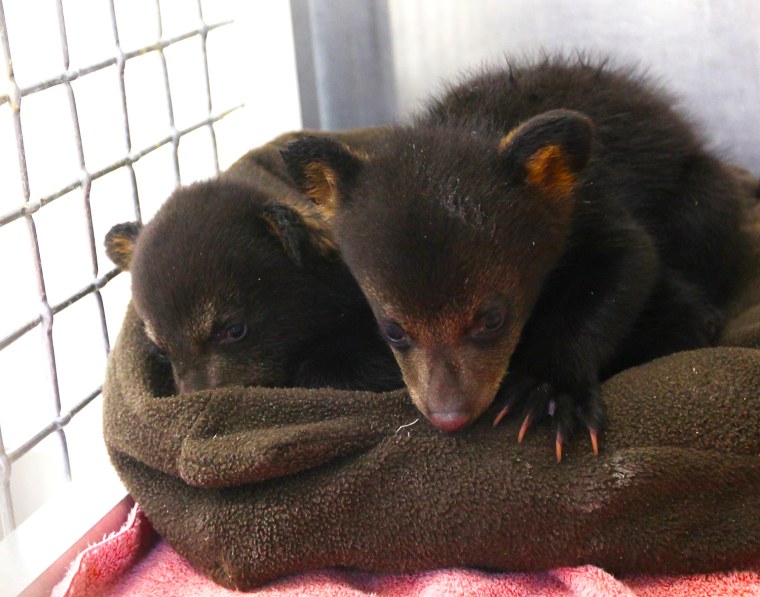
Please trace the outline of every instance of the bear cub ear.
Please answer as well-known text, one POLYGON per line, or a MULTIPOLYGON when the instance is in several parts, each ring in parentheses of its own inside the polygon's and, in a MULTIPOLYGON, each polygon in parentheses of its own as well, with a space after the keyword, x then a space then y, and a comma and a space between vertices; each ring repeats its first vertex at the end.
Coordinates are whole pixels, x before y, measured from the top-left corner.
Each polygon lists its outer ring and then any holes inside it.
POLYGON ((136 241, 143 226, 138 222, 127 222, 113 226, 106 235, 104 243, 107 255, 112 262, 123 271, 128 271, 134 250, 136 241))
POLYGON ((523 123, 508 133, 501 141, 498 148, 500 154, 508 166, 511 176, 515 182, 526 184, 543 194, 552 197, 563 198, 570 194, 574 188, 579 175, 589 160, 593 133, 591 120, 582 113, 568 110, 553 110, 539 115, 523 123))
POLYGON ((315 205, 320 207, 327 217, 330 217, 343 199, 341 186, 351 182, 362 167, 362 159, 341 143, 329 138, 308 136, 289 144, 281 153, 290 176, 315 205))
POLYGON ((260 215, 272 236, 279 241, 287 256, 299 266, 303 265, 304 258, 308 254, 314 254, 321 258, 335 254, 335 246, 323 222, 318 218, 304 210, 303 213, 286 205, 273 202, 264 206, 260 215))
POLYGON ((298 265, 302 265, 302 254, 308 239, 308 233, 302 220, 295 212, 286 206, 276 203, 270 203, 263 208, 261 218, 266 224, 270 232, 281 244, 287 256, 298 265))

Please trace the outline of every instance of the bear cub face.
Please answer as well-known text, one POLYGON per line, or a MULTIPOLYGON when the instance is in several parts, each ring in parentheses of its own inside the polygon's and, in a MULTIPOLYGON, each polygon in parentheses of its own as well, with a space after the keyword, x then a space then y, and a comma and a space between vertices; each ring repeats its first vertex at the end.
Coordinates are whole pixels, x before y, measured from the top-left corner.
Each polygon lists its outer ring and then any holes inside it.
POLYGON ((335 141, 313 138, 294 142, 283 154, 291 174, 326 216, 342 255, 367 297, 381 330, 396 357, 412 400, 425 416, 442 430, 456 430, 474 421, 493 401, 546 275, 557 263, 568 237, 575 205, 573 190, 591 152, 591 123, 583 114, 558 109, 536 117, 518 127, 498 142, 461 130, 419 126, 411 129, 397 128, 367 157, 357 155, 335 141))
MULTIPOLYGON (((183 393, 229 385, 269 386, 324 385, 305 374, 303 364, 323 351, 322 342, 348 333, 371 315, 353 279, 333 251, 332 244, 317 224, 289 206, 273 202, 267 195, 230 181, 213 180, 178 189, 150 222, 143 227, 133 224, 116 225, 105 239, 109 256, 119 267, 132 273, 133 305, 145 324, 145 331, 159 355, 170 364, 177 392, 183 393)), ((372 346, 371 328, 367 345, 372 346)))

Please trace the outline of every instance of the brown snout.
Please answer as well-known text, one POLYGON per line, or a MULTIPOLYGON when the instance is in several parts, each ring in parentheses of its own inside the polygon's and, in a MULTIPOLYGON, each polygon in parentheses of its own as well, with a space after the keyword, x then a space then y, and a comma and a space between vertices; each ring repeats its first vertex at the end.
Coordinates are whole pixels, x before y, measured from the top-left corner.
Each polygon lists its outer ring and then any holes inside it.
POLYGON ((179 394, 184 394, 214 388, 215 384, 210 380, 207 371, 200 369, 190 369, 178 374, 175 370, 173 377, 175 382, 175 386, 179 394))
POLYGON ((473 422, 491 405, 504 372, 487 370, 459 355, 455 358, 451 355, 442 355, 429 351, 422 351, 401 366, 412 400, 425 417, 436 427, 447 432, 453 432, 465 428, 473 422))

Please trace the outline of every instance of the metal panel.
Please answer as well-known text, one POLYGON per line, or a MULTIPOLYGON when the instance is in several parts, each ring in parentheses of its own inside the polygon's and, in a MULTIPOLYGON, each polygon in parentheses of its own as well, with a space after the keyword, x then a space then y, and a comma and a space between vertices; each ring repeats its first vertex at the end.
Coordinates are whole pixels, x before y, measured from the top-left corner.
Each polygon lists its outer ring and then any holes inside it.
POLYGON ((388 7, 386 2, 374 0, 291 0, 300 88, 303 123, 305 128, 334 130, 382 124, 395 120, 397 115, 388 7))
POLYGON ((293 0, 294 14, 305 20, 295 27, 304 110, 308 125, 329 129, 391 122, 409 117, 433 91, 440 91, 444 83, 488 64, 501 63, 504 56, 531 56, 542 50, 570 53, 580 50, 612 56, 617 63, 640 66, 681 98, 684 109, 701 125, 709 142, 728 158, 760 175, 760 120, 755 116, 760 102, 760 3, 755 0, 653 0, 629 1, 609 0, 415 0, 293 0), (312 60, 311 82, 302 66, 312 60), (318 118, 308 113, 314 106, 318 107, 318 118))

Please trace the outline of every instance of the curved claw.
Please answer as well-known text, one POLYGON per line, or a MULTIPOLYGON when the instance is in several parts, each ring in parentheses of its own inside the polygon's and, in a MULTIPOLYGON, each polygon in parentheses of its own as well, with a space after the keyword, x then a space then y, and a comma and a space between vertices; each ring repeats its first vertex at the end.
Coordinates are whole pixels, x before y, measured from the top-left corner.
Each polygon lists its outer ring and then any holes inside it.
POLYGON ((558 464, 562 459, 563 439, 561 434, 557 432, 555 443, 555 453, 558 464))
POLYGON ((598 456, 599 452, 598 441, 598 434, 597 429, 589 428, 589 435, 591 440, 592 446, 593 451, 595 456, 598 456))
POLYGON ((520 444, 525 435, 533 420, 533 414, 528 414, 525 418, 521 427, 518 434, 518 438, 517 440, 520 444))
POLYGON ((508 414, 510 409, 508 405, 507 405, 498 413, 493 422, 492 426, 495 427, 499 424, 504 417, 508 414))

